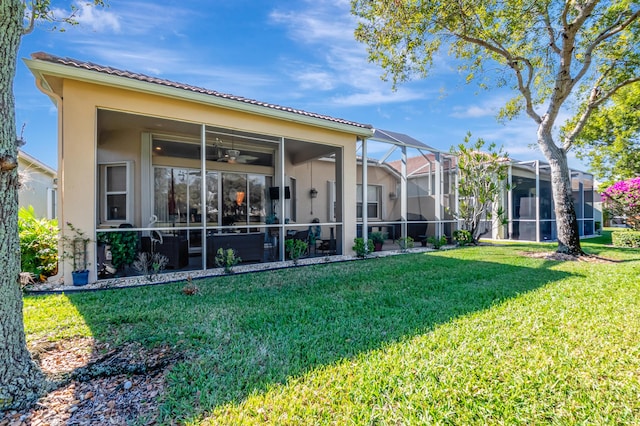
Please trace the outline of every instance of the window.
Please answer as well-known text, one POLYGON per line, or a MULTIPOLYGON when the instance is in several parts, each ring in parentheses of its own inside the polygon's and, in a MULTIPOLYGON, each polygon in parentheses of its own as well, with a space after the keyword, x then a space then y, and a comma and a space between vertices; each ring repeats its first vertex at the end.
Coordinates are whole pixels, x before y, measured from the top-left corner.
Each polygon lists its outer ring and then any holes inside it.
POLYGON ((101 198, 101 222, 131 223, 132 218, 132 186, 131 181, 132 167, 130 162, 120 163, 102 164, 100 168, 101 198))
MULTIPOLYGON (((368 185, 367 194, 367 217, 371 219, 380 219, 382 215, 381 212, 381 202, 382 186, 376 185, 368 185)), ((362 193, 362 186, 360 183, 357 187, 357 203, 356 207, 357 213, 357 218, 361 219, 363 216, 362 193)))

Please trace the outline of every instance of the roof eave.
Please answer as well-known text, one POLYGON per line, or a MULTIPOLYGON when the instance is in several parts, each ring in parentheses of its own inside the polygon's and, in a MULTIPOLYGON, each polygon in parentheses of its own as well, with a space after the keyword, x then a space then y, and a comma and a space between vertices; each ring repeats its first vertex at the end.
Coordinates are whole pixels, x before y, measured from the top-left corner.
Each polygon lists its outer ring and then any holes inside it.
POLYGON ((20 149, 19 148, 18 157, 24 161, 28 162, 32 165, 51 175, 53 177, 57 177, 57 171, 53 168, 49 166, 33 156, 20 149))
POLYGON ((114 87, 118 87, 145 93, 163 96, 190 101, 226 109, 238 111, 277 119, 307 125, 348 133, 367 138, 373 136, 373 129, 346 124, 320 118, 307 116, 287 111, 278 110, 263 106, 245 103, 241 101, 221 98, 208 94, 197 93, 187 90, 139 80, 69 66, 36 59, 30 59, 22 58, 26 65, 35 77, 46 81, 45 74, 62 78, 66 78, 114 87))

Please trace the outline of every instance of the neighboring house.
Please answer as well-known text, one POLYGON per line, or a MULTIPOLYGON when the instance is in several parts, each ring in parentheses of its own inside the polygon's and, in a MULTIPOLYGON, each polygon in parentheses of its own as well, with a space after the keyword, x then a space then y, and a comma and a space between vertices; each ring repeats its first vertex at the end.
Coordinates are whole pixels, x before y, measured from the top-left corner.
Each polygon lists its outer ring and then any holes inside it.
MULTIPOLYGON (((485 223, 487 230, 486 238, 534 241, 549 241, 557 239, 554 206, 551 188, 550 170, 548 164, 539 160, 525 162, 512 159, 509 170, 508 182, 512 189, 501 195, 499 203, 505 211, 508 222, 506 226, 495 223, 485 223)), ((597 203, 599 196, 594 190, 594 180, 593 175, 576 170, 571 170, 573 197, 579 228, 579 235, 588 236, 596 234, 595 221, 601 221, 597 203)), ((409 204, 415 206, 409 211, 433 212, 431 205, 421 208, 417 206, 430 199, 435 192, 436 179, 434 167, 434 155, 412 157, 407 159, 407 171, 409 204)), ((449 210, 455 211, 456 195, 455 187, 456 167, 455 157, 450 157, 448 162, 444 163, 441 182, 444 200, 449 210)), ((454 217, 449 213, 445 214, 444 234, 451 237, 451 230, 456 228, 454 217), (453 227, 447 226, 453 222, 453 227)), ((394 161, 389 164, 397 170, 400 170, 400 161, 394 161)), ((430 221, 435 219, 427 216, 430 221)))
POLYGON ((20 176, 20 187, 18 196, 19 202, 19 207, 24 207, 33 206, 36 216, 42 218, 52 219, 57 217, 56 213, 57 207, 57 174, 56 170, 23 151, 19 149, 18 158, 18 168, 20 176))

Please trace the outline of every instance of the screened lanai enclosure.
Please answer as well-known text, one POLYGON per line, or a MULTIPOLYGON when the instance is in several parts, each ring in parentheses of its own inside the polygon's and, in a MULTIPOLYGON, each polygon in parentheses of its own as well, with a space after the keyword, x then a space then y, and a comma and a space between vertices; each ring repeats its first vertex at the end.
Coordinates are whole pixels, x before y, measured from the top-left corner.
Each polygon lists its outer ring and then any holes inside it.
POLYGON ((97 152, 97 222, 96 226, 98 278, 106 278, 115 274, 134 275, 142 272, 133 267, 140 253, 159 253, 167 258, 166 271, 197 270, 217 267, 216 255, 220 249, 234 249, 243 263, 279 261, 285 258, 285 240, 302 239, 310 245, 306 256, 343 253, 342 204, 342 147, 267 135, 104 110, 98 110, 99 134, 97 152), (319 189, 312 193, 315 184, 319 189))
MULTIPOLYGON (((551 184, 551 176, 548 164, 537 160, 525 162, 514 161, 510 167, 509 178, 512 188, 507 195, 504 207, 508 214, 508 224, 502 229, 494 224, 493 231, 490 235, 494 238, 506 238, 514 240, 537 241, 553 241, 557 239, 555 215, 551 184)), ((593 175, 571 169, 571 177, 573 200, 577 218, 580 236, 590 236, 596 233, 595 223, 597 218, 594 206, 595 195, 594 190, 594 180, 593 175)))
POLYGON ((446 235, 450 236, 457 225, 453 214, 456 208, 455 193, 456 160, 454 155, 433 148, 407 135, 386 130, 375 129, 373 137, 360 143, 358 150, 358 156, 361 165, 366 165, 359 174, 357 198, 357 218, 359 222, 359 236, 366 227, 368 232, 382 232, 386 239, 383 249, 398 249, 401 238, 410 237, 417 244, 425 245, 429 237, 446 235), (363 184, 366 180, 367 191, 363 191, 363 184))
MULTIPOLYGON (((98 278, 142 274, 139 261, 140 253, 158 253, 166 258, 165 272, 200 270, 220 267, 215 258, 220 250, 234 249, 243 264, 287 260, 286 240, 299 238, 309 245, 302 257, 309 257, 351 253, 352 237, 344 234, 344 203, 355 203, 355 236, 368 238, 374 232, 381 232, 385 241, 381 250, 397 250, 401 239, 408 236, 418 245, 426 243, 429 237, 451 236, 458 225, 456 218, 456 158, 452 154, 438 150, 406 135, 376 129, 371 138, 360 140, 350 157, 356 162, 346 165, 342 146, 144 116, 109 110, 98 110, 96 261, 98 278), (344 186, 344 170, 352 172, 356 168, 356 190, 344 186)), ((548 170, 539 162, 513 164, 510 175, 515 188, 501 199, 510 214, 509 224, 501 227, 487 222, 487 237, 542 241, 556 238, 548 170)), ((592 176, 576 173, 574 183, 582 235, 588 235, 594 232, 592 176)))
MULTIPOLYGON (((362 164, 368 164, 363 173, 359 173, 357 207, 360 236, 363 226, 370 232, 382 232, 387 237, 384 249, 397 249, 399 245, 393 241, 408 235, 415 243, 425 245, 430 237, 446 237, 449 243, 454 231, 463 225, 457 218, 457 168, 456 157, 449 152, 440 151, 404 134, 376 129, 373 136, 359 145, 358 154, 362 164), (362 181, 367 181, 367 192, 362 191, 362 181)), ((551 186, 551 178, 548 164, 537 160, 526 162, 513 160, 509 166, 508 181, 510 189, 501 193, 495 207, 501 206, 506 213, 507 224, 502 224, 496 220, 483 222, 484 230, 483 238, 534 241, 552 241, 557 239, 555 215, 551 186)), ((580 236, 590 236, 595 234, 597 217, 594 205, 594 192, 593 175, 571 169, 572 189, 580 236)))

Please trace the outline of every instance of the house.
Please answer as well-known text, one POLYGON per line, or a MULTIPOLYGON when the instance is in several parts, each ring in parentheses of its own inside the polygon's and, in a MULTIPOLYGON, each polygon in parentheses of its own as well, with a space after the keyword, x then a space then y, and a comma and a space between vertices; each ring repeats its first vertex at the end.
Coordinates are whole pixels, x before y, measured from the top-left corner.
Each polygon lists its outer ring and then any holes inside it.
MULTIPOLYGON (((551 190, 551 180, 549 164, 538 160, 530 161, 511 160, 508 173, 508 183, 511 188, 500 196, 499 205, 506 211, 507 226, 492 222, 485 222, 486 230, 485 238, 533 241, 552 241, 557 239, 553 198, 551 190)), ((594 175, 576 170, 570 170, 573 192, 573 199, 577 217, 580 236, 590 236, 596 233, 595 221, 600 221, 598 209, 594 204, 600 198, 594 190, 594 175)), ((410 211, 432 211, 431 205, 419 207, 435 193, 436 173, 433 169, 434 154, 424 156, 416 156, 407 159, 408 199, 412 207, 410 211)), ((448 236, 457 227, 455 218, 449 212, 454 211, 457 197, 455 193, 456 165, 456 157, 451 157, 443 165, 441 185, 444 198, 443 202, 447 207, 443 224, 443 233, 448 236)), ((394 161, 389 164, 396 170, 400 170, 400 161, 394 161)))
MULTIPOLYGON (((134 250, 159 252, 168 255, 171 270, 196 270, 212 267, 217 248, 238 247, 244 262, 284 259, 284 238, 311 225, 310 218, 323 210, 321 226, 323 234, 333 236, 333 253, 349 253, 356 233, 357 144, 374 134, 370 125, 267 103, 86 62, 37 52, 25 62, 35 77, 37 86, 57 105, 59 117, 59 223, 72 223, 99 242, 88 246, 88 258, 92 264, 90 281, 97 280, 100 264, 109 258, 106 247, 116 242, 109 234, 135 236, 134 250), (323 173, 307 183, 307 169, 324 158, 323 173), (311 198, 309 184, 317 187, 317 198, 311 198)), ((70 280, 70 265, 64 265, 65 281, 70 280)), ((119 251, 110 246, 113 260, 119 251)))
POLYGON ((18 155, 18 167, 20 178, 20 188, 18 194, 19 208, 33 206, 37 218, 43 218, 52 219, 56 218, 57 202, 57 171, 36 158, 20 149, 18 155))

